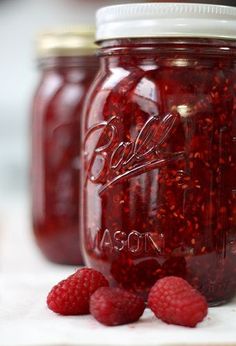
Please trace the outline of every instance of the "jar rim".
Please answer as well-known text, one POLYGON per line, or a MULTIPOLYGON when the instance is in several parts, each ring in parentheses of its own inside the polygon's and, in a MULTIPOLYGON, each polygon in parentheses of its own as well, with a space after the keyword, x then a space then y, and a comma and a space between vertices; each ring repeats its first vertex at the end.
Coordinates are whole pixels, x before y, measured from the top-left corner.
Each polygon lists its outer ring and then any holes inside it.
POLYGON ((168 37, 213 38, 232 39, 236 39, 236 8, 231 6, 216 5, 195 3, 175 3, 139 3, 116 5, 104 7, 98 10, 96 14, 96 41, 99 42, 104 40, 121 38, 168 37))
POLYGON ((36 42, 36 53, 38 58, 53 57, 72 57, 88 55, 93 55, 96 53, 97 47, 94 42, 95 38, 95 28, 87 26, 73 26, 75 27, 60 28, 42 32, 37 35, 36 42))

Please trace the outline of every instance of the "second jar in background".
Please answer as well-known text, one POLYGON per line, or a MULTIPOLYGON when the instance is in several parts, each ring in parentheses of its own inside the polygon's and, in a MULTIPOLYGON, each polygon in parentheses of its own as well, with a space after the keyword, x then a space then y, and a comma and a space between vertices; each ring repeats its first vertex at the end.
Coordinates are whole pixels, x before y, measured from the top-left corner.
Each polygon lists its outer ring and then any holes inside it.
POLYGON ((83 102, 89 86, 97 71, 96 47, 93 43, 94 39, 94 32, 85 28, 78 28, 74 30, 65 30, 42 34, 38 41, 38 60, 41 73, 41 79, 35 95, 33 107, 32 142, 32 202, 33 228, 36 240, 41 250, 48 259, 54 262, 64 264, 82 264, 82 259, 79 246, 79 217, 78 213, 79 203, 80 135, 80 122, 83 102))

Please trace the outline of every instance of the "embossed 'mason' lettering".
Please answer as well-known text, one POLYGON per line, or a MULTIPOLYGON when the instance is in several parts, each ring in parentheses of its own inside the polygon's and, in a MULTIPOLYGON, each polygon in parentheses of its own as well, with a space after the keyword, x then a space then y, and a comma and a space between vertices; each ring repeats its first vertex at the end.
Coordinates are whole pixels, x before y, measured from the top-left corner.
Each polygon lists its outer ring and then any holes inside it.
POLYGON ((96 142, 95 146, 87 161, 87 170, 86 179, 89 179, 93 183, 102 185, 99 191, 100 195, 113 185, 151 170, 165 165, 169 162, 177 159, 184 158, 184 151, 171 153, 163 149, 163 144, 166 143, 179 122, 180 117, 178 113, 169 113, 163 117, 155 116, 150 117, 138 133, 136 137, 133 141, 122 141, 123 132, 123 128, 120 123, 119 117, 113 116, 107 121, 96 124, 89 129, 85 137, 85 147, 88 141, 96 142))
POLYGON ((127 251, 132 254, 145 253, 149 253, 152 251, 159 254, 163 252, 164 248, 164 235, 160 234, 155 234, 155 240, 153 235, 149 232, 145 233, 141 233, 135 230, 132 231, 128 234, 122 231, 111 232, 107 229, 105 229, 101 238, 95 236, 94 243, 94 247, 102 251, 109 251, 113 252, 114 251, 118 252, 127 251))

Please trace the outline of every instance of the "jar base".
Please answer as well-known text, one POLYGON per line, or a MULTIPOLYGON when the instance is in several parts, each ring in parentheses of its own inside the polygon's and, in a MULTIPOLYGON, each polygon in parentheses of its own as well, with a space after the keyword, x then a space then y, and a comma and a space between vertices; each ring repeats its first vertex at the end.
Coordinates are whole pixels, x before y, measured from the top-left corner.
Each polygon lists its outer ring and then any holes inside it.
POLYGON ((78 248, 76 252, 71 250, 70 252, 62 253, 64 252, 58 250, 59 246, 58 249, 56 246, 48 248, 44 243, 39 242, 36 240, 39 249, 41 253, 46 259, 46 260, 55 264, 69 266, 84 266, 84 262, 81 254, 78 248))
POLYGON ((231 298, 227 298, 229 299, 223 299, 218 301, 208 302, 208 306, 211 307, 216 307, 224 305, 228 303, 233 299, 231 298))

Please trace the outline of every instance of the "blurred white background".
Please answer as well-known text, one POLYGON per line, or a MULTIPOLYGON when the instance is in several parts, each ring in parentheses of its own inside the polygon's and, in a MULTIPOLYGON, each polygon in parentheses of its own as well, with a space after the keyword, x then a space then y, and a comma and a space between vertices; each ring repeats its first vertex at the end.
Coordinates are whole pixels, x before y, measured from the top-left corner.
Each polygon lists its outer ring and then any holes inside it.
MULTIPOLYGON (((99 0, 0 0, 0 206, 5 203, 5 200, 25 193, 28 189, 28 161, 30 148, 29 143, 30 119, 30 114, 31 100, 37 83, 38 75, 34 52, 34 40, 35 36, 39 31, 67 25, 86 24, 90 24, 94 23, 95 10, 101 6, 120 3, 137 2, 141 1, 124 0, 119 1, 99 0)), ((207 2, 236 5, 236 0, 220 0, 210 1, 207 2)), ((204 0, 198 0, 194 2, 204 2, 204 0)))

